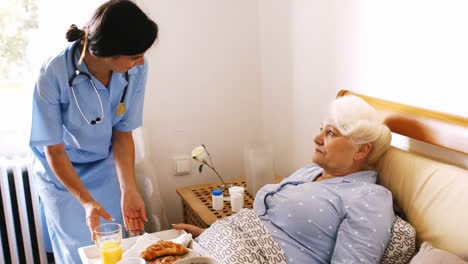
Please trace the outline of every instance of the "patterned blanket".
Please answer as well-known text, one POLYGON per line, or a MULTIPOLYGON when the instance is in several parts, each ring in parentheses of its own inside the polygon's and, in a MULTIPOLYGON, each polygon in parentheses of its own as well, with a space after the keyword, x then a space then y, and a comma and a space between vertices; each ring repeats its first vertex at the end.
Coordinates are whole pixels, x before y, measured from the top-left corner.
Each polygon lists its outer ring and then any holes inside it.
POLYGON ((278 264, 286 263, 285 254, 279 245, 272 237, 261 221, 253 211, 248 209, 243 209, 236 214, 221 220, 215 222, 199 236, 199 244, 207 253, 222 263, 245 263, 278 264))

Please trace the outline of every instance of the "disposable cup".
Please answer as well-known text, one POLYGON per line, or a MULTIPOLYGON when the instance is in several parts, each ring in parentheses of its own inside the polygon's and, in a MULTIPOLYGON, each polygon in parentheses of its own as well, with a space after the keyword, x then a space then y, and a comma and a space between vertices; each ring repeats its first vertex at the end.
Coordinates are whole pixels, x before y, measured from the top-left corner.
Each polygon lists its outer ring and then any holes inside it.
POLYGON ((234 186, 229 188, 229 193, 232 198, 232 196, 235 192, 236 193, 242 194, 241 195, 243 199, 244 195, 245 188, 241 186, 234 186))
POLYGON ((231 211, 233 212, 237 212, 241 210, 243 208, 244 202, 243 198, 241 194, 236 192, 231 195, 231 211))

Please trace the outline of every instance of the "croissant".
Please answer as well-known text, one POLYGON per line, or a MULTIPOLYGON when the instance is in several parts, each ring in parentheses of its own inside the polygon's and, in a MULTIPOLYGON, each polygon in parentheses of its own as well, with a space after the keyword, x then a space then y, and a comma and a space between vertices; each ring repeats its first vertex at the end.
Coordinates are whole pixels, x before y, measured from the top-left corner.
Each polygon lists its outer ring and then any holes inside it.
POLYGON ((175 243, 170 241, 161 240, 151 245, 141 252, 140 257, 141 257, 147 261, 153 260, 158 257, 170 255, 182 255, 187 253, 189 251, 185 247, 180 244, 175 243))

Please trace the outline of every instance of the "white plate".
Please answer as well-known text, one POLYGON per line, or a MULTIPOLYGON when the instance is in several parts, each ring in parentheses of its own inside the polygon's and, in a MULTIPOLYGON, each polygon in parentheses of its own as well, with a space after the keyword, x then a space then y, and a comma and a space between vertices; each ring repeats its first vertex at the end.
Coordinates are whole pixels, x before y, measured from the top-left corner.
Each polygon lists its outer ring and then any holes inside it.
POLYGON ((129 258, 120 260, 117 264, 146 264, 146 261, 142 258, 136 257, 138 258, 129 258))
POLYGON ((176 264, 192 264, 196 263, 197 264, 221 264, 215 260, 217 259, 215 259, 210 257, 198 256, 200 257, 196 257, 184 258, 173 263, 176 264))

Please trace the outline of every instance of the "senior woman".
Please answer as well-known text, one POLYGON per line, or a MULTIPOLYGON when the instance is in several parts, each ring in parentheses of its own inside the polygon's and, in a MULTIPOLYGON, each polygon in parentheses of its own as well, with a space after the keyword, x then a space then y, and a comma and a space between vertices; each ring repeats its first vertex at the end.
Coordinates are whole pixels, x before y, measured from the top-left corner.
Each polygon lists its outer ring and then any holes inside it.
MULTIPOLYGON (((371 168, 389 147, 391 138, 390 130, 382 122, 374 108, 357 96, 345 96, 334 100, 330 106, 328 115, 322 122, 320 132, 314 139, 315 147, 312 160, 314 164, 300 169, 278 184, 268 184, 259 190, 254 200, 254 212, 274 240, 284 252, 286 262, 291 263, 378 263, 391 236, 391 229, 394 219, 391 192, 376 183, 377 173, 371 168)), ((180 224, 173 227, 177 229, 183 229, 197 236, 205 230, 189 225, 180 224)))

